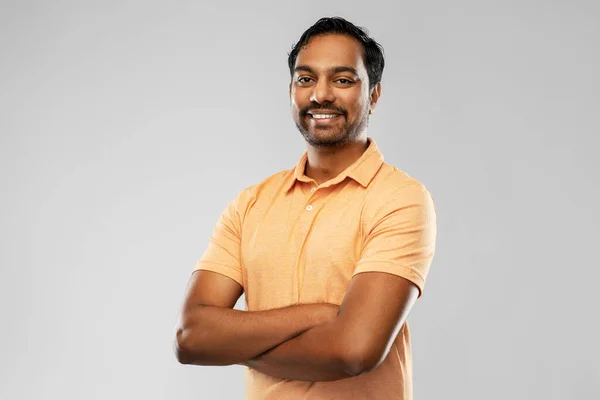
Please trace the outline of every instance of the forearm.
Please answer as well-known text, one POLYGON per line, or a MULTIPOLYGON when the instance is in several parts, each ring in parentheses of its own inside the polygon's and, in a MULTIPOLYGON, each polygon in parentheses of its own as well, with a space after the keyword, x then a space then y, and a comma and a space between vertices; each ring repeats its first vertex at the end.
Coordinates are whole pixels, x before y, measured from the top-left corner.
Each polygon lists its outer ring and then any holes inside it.
POLYGON ((207 365, 223 365, 240 364, 298 335, 306 330, 327 320, 330 313, 331 305, 321 304, 304 304, 284 308, 254 312, 243 311, 220 307, 200 305, 191 310, 182 317, 182 321, 176 333, 176 348, 179 361, 186 364, 207 365))
POLYGON ((296 337, 285 342, 257 357, 246 362, 245 365, 270 376, 283 379, 307 381, 330 381, 348 378, 355 375, 348 361, 348 353, 344 347, 344 344, 339 341, 339 322, 334 321, 316 326, 308 330, 296 337))

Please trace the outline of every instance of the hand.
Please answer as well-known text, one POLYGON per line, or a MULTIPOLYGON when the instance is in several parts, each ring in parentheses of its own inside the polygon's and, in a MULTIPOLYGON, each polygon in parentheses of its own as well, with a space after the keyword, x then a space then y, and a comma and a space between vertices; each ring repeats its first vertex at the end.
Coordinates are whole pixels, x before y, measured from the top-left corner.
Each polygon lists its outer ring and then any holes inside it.
MULTIPOLYGON (((303 308, 305 314, 309 319, 309 324, 314 325, 306 329, 303 333, 319 325, 325 324, 334 321, 339 311, 340 306, 336 304, 321 302, 323 303, 303 303, 296 305, 303 308)), ((262 373, 265 367, 263 356, 273 349, 270 349, 264 353, 255 357, 252 359, 236 363, 239 365, 247 366, 248 367, 259 370, 262 365, 262 373)))
POLYGON ((306 310, 307 314, 314 325, 315 326, 330 322, 334 320, 337 316, 339 311, 339 305, 325 302, 319 302, 317 303, 303 303, 297 304, 306 310))
POLYGON ((339 305, 334 304, 330 303, 318 303, 320 314, 316 323, 321 324, 333 321, 337 317, 339 310, 339 305))

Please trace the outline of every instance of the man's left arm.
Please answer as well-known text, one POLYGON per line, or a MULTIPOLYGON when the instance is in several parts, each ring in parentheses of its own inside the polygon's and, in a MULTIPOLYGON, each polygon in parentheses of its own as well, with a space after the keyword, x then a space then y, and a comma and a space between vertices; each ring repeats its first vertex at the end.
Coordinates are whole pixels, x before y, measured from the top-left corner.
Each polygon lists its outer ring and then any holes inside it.
POLYGON ((338 315, 329 322, 312 328, 251 360, 247 361, 244 365, 271 376, 283 379, 311 381, 331 381, 357 376, 377 368, 385 358, 416 300, 421 294, 434 252, 436 235, 436 215, 431 196, 419 183, 398 191, 397 195, 373 216, 374 223, 368 233, 362 254, 340 308, 338 315))
POLYGON ((353 278, 337 317, 332 321, 312 328, 300 335, 245 363, 249 367, 271 376, 284 379, 311 381, 330 381, 356 376, 374 369, 383 361, 418 295, 418 289, 416 285, 401 277, 379 272, 360 273, 353 278))

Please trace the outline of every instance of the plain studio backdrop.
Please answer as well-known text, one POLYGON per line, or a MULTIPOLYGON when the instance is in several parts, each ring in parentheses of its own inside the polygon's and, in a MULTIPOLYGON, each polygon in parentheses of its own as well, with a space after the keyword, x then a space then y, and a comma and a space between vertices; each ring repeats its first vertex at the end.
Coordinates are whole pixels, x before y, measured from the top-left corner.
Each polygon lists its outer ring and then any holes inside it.
POLYGON ((289 111, 287 53, 304 30, 321 17, 339 15, 365 28, 386 50, 381 99, 368 127, 388 162, 424 183, 434 197, 438 216, 438 245, 425 291, 409 316, 413 337, 415 399, 600 399, 600 306, 598 261, 600 202, 598 148, 600 144, 600 4, 596 1, 436 1, 423 2, 359 1, 247 2, 52 1, 0 1, 0 176, 1 180, 0 399, 242 399, 244 367, 203 367, 178 365, 172 350, 175 321, 188 278, 204 250, 219 214, 239 191, 281 170, 292 168, 306 148, 289 111))

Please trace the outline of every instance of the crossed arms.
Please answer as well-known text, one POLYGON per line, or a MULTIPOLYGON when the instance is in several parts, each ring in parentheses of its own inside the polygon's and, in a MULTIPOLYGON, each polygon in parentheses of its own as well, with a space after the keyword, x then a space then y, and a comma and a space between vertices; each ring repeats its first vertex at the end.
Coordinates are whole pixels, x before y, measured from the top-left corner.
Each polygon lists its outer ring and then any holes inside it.
POLYGON ((354 275, 341 306, 326 303, 312 304, 303 304, 271 310, 251 312, 232 309, 244 289, 232 279, 211 271, 197 271, 191 277, 176 330, 174 347, 178 361, 183 364, 206 365, 245 365, 268 375, 283 379, 311 381, 331 381, 357 376, 377 368, 387 355, 395 338, 406 319, 418 295, 418 287, 404 278, 383 272, 366 272, 354 275))
MULTIPOLYGON (((432 198, 421 185, 411 183, 397 189, 386 203, 370 212, 365 218, 371 221, 354 274, 340 306, 329 304, 301 304, 279 309, 252 312, 232 309, 243 290, 240 282, 215 272, 201 270, 194 273, 189 284, 176 331, 175 350, 180 363, 200 365, 244 365, 276 378, 309 381, 331 381, 357 376, 377 368, 385 358, 419 294, 434 253, 436 230, 436 217, 432 198)), ((240 236, 242 221, 234 201, 222 216, 205 255, 205 265, 217 264, 235 267, 239 264, 240 236)))

